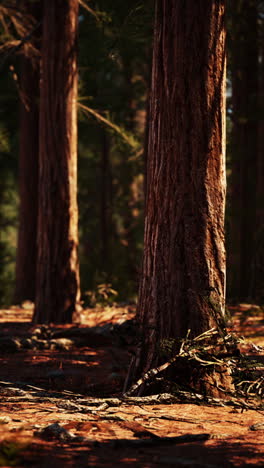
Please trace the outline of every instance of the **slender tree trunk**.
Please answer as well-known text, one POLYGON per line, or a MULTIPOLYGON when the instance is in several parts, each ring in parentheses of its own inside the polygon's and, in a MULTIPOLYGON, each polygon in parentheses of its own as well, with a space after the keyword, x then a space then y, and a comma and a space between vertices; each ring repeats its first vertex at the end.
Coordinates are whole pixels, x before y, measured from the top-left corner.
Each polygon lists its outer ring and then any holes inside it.
POLYGON ((110 273, 111 257, 110 252, 112 219, 111 218, 111 182, 110 159, 110 142, 107 133, 103 130, 102 139, 101 162, 101 217, 101 265, 102 271, 108 274, 110 273))
POLYGON ((232 136, 232 174, 231 178, 232 190, 230 236, 230 243, 228 247, 228 296, 238 300, 248 300, 252 294, 252 279, 254 275, 255 234, 256 224, 256 195, 258 123, 257 117, 258 67, 257 26, 257 5, 256 0, 236 0, 231 3, 232 21, 232 29, 231 33, 232 43, 231 51, 232 85, 233 127, 232 136))
POLYGON ((258 141, 257 164, 257 199, 256 218, 255 241, 254 270, 253 268, 253 296, 260 304, 264 304, 264 20, 262 15, 259 21, 259 35, 258 39, 259 49, 259 71, 258 110, 258 141))
POLYGON ((76 51, 78 13, 78 0, 57 0, 53 2, 44 0, 43 34, 41 79, 40 110, 39 202, 38 241, 38 254, 36 288, 36 304, 34 322, 49 323, 64 323, 73 321, 73 314, 77 312, 79 297, 79 270, 77 254, 78 243, 77 224, 78 220, 77 203, 77 118, 76 110, 77 100, 77 74, 76 51))
POLYGON ((14 303, 20 303, 24 300, 35 300, 35 294, 36 259, 37 251, 37 223, 38 201, 38 130, 39 112, 38 105, 39 83, 39 70, 38 65, 34 68, 30 59, 22 56, 21 63, 21 78, 20 82, 22 98, 20 105, 19 175, 19 195, 20 199, 18 241, 16 259, 16 278, 14 298, 14 303))
MULTIPOLYGON (((29 58, 24 55, 21 57, 20 76, 20 110, 19 123, 20 127, 19 148, 19 199, 20 197, 18 240, 16 258, 16 276, 14 298, 14 303, 20 303, 24 300, 35 300, 35 288, 37 245, 37 223, 38 201, 38 161, 39 141, 38 137, 39 115, 39 64, 36 59, 29 58)), ((37 20, 40 16, 40 8, 38 3, 34 5, 24 2, 27 9, 28 14, 32 14, 37 20)), ((37 39, 38 29, 33 38, 37 48, 37 39)))
MULTIPOLYGON (((191 330, 190 336, 194 337, 214 327, 224 330, 225 280, 224 215, 226 183, 225 174, 225 58, 224 0, 188 0, 184 2, 177 0, 156 0, 156 20, 154 36, 148 154, 146 207, 143 270, 139 294, 138 312, 142 340, 137 363, 137 373, 145 372, 160 362, 159 347, 163 340, 182 338, 191 330)), ((230 385, 230 378, 225 376, 221 385, 230 385)))
MULTIPOLYGON (((137 280, 137 274, 138 274, 135 262, 137 251, 135 233, 135 221, 132 212, 132 206, 133 204, 131 190, 131 186, 133 182, 134 174, 133 168, 128 159, 123 161, 122 173, 123 187, 123 199, 125 202, 123 206, 123 212, 122 216, 123 220, 124 232, 122 241, 126 248, 125 252, 126 256, 126 272, 128 276, 128 282, 130 285, 130 289, 135 290, 135 284, 137 280)), ((125 74, 126 88, 126 94, 127 120, 126 124, 128 129, 131 133, 135 132, 135 127, 136 123, 135 118, 136 111, 135 106, 135 100, 133 94, 133 69, 130 62, 123 56, 123 62, 125 74)))

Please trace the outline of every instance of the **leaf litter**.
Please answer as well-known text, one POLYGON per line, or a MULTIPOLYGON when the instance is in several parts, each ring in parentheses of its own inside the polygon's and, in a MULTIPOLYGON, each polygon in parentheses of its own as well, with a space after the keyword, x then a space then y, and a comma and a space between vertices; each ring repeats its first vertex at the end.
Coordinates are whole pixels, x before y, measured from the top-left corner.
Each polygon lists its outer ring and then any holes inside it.
MULTIPOLYGON (((239 339, 240 359, 233 362, 236 385, 236 395, 229 395, 229 400, 206 398, 202 395, 178 389, 174 394, 168 393, 143 397, 135 396, 133 391, 124 396, 122 392, 128 369, 136 344, 134 329, 134 319, 135 311, 133 306, 96 308, 85 311, 83 323, 79 326, 35 327, 31 324, 32 307, 14 307, 0 312, 0 339, 9 340, 10 350, 6 344, 0 358, 0 466, 78 466, 119 467, 194 466, 212 467, 263 466, 263 437, 264 433, 263 402, 263 351, 264 337, 263 322, 259 310, 241 305, 234 308, 232 329, 240 338, 243 334, 246 339, 239 339)), ((209 356, 195 351, 194 343, 187 339, 181 349, 186 353, 191 349, 192 357, 207 361, 209 356)), ((162 375, 162 370, 145 380, 144 385, 162 375)), ((176 357, 171 355, 166 362, 176 357)))

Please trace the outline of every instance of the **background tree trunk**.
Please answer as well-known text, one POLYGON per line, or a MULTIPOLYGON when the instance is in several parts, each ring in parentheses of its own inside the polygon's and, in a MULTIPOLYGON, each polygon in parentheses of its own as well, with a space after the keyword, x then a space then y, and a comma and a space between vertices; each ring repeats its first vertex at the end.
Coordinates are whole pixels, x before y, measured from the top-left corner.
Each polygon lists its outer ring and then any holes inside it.
POLYGON ((102 134, 101 163, 100 167, 101 173, 101 185, 100 189, 101 197, 101 214, 100 218, 101 230, 101 270, 106 274, 108 279, 111 271, 112 257, 111 258, 112 224, 112 181, 110 157, 111 140, 106 131, 103 129, 102 134))
POLYGON ((232 187, 230 226, 230 241, 228 245, 228 296, 237 300, 248 300, 252 295, 252 280, 254 273, 254 267, 253 263, 255 248, 256 212, 256 193, 258 129, 257 104, 258 82, 258 54, 257 31, 257 0, 237 0, 232 2, 231 7, 232 23, 231 40, 232 44, 231 51, 232 89, 233 124, 232 137, 231 183, 232 187))
POLYGON ((78 220, 77 205, 77 124, 76 106, 77 94, 77 74, 76 51, 78 13, 78 0, 59 0, 52 2, 45 0, 44 5, 41 80, 40 107, 40 145, 39 180, 38 256, 36 288, 36 304, 34 318, 34 322, 49 323, 63 323, 72 321, 74 312, 78 310, 79 290, 79 271, 77 253, 78 242, 77 225, 78 220))
POLYGON ((263 16, 264 10, 264 6, 262 3, 262 10, 258 20, 259 32, 258 36, 259 54, 259 71, 258 75, 259 79, 258 100, 258 141, 257 164, 257 195, 256 218, 255 241, 254 263, 253 274, 253 296, 260 304, 264 304, 264 20, 263 16))
MULTIPOLYGON (((143 270, 139 294, 138 313, 141 329, 142 341, 136 373, 144 372, 158 364, 160 358, 158 349, 163 339, 175 339, 185 337, 189 328, 192 338, 213 327, 224 329, 225 281, 224 216, 226 183, 225 176, 225 45, 224 0, 206 0, 188 1, 157 0, 152 73, 152 88, 150 106, 146 207, 143 270)), ((229 377, 224 383, 229 385, 229 377)))
MULTIPOLYGON (((39 141, 38 135, 39 129, 39 66, 37 58, 28 57, 24 54, 21 58, 20 75, 20 110, 19 123, 20 127, 19 144, 19 197, 20 201, 18 239, 16 257, 16 274, 14 298, 14 303, 20 303, 24 300, 30 300, 34 301, 35 297, 36 260, 37 256, 37 223, 38 201, 38 163, 39 141)), ((24 2, 28 14, 33 16, 37 21, 40 17, 40 8, 39 4, 31 4, 24 2)), ((38 40, 39 30, 37 29, 34 36, 30 39, 35 41, 35 47, 38 47, 38 40)))
POLYGON ((30 300, 34 301, 35 297, 36 260, 37 252, 37 223, 38 201, 38 134, 39 112, 38 104, 39 86, 39 68, 37 64, 34 68, 31 60, 26 57, 22 57, 21 62, 21 77, 20 82, 22 98, 20 105, 19 175, 19 193, 20 199, 18 240, 16 258, 16 278, 14 298, 14 303, 20 303, 24 300, 30 300))

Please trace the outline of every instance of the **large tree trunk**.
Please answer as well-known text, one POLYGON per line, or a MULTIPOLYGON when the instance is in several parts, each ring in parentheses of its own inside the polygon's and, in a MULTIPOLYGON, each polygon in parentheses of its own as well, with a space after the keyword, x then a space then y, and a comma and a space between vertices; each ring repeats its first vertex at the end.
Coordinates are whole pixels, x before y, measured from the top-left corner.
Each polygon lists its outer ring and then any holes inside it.
POLYGON ((44 7, 41 82, 40 107, 40 143, 39 174, 39 210, 38 233, 38 254, 36 288, 36 304, 34 321, 45 323, 53 322, 59 323, 72 322, 73 314, 78 310, 79 290, 79 271, 77 253, 78 242, 77 225, 78 220, 77 205, 77 117, 76 113, 77 89, 77 76, 76 49, 78 14, 78 0, 57 0, 53 2, 45 0, 44 7))
MULTIPOLYGON (((38 201, 38 158, 39 146, 38 142, 39 122, 39 64, 36 58, 24 56, 21 57, 20 76, 20 110, 19 123, 20 127, 19 148, 19 199, 20 197, 18 240, 16 258, 16 276, 14 298, 14 303, 20 303, 24 300, 35 300, 35 288, 37 245, 37 223, 38 201)), ((39 4, 32 4, 24 2, 28 14, 37 19, 40 17, 40 9, 39 4)), ((35 43, 35 47, 38 47, 38 29, 31 38, 35 43)))
MULTIPOLYGON (((225 280, 224 215, 226 183, 225 176, 225 48, 224 0, 188 0, 184 2, 177 0, 157 0, 152 73, 152 86, 150 108, 145 229, 143 270, 139 294, 138 315, 140 323, 142 343, 137 364, 137 373, 145 372, 160 362, 158 350, 162 340, 182 338, 191 330, 190 336, 194 337, 214 327, 224 330, 225 280)), ((228 376, 222 384, 230 384, 228 376)))
POLYGON ((257 118, 258 68, 257 25, 257 0, 234 0, 231 5, 232 22, 231 33, 231 53, 233 121, 232 140, 232 155, 231 166, 232 170, 231 181, 232 188, 230 226, 230 241, 228 245, 228 296, 237 300, 248 300, 252 294, 252 279, 254 275, 254 263, 256 219, 256 195, 258 123, 257 118))
POLYGON ((39 84, 39 69, 37 65, 33 67, 31 59, 22 56, 21 63, 21 78, 20 82, 22 99, 20 105, 19 175, 19 194, 20 198, 18 239, 16 259, 16 278, 14 298, 14 303, 20 303, 24 300, 30 300, 34 301, 35 297, 36 260, 37 252, 37 223, 38 201, 38 134, 39 112, 38 106, 39 84))

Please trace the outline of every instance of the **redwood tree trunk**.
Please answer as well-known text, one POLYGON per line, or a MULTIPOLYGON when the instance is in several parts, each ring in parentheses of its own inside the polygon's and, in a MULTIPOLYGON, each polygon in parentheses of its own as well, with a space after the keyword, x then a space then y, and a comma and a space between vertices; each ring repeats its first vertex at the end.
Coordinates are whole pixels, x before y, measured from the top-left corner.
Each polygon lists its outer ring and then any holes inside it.
POLYGON ((190 328, 192 338, 213 327, 224 329, 225 278, 224 216, 226 184, 225 175, 225 48, 224 0, 185 0, 157 0, 154 37, 149 129, 147 181, 143 271, 139 294, 138 313, 141 329, 142 343, 137 364, 137 373, 145 372, 159 363, 158 349, 162 340, 170 338, 184 338, 190 328))
MULTIPOLYGON (((19 136, 19 197, 20 201, 19 212, 19 222, 18 237, 16 259, 16 276, 14 298, 14 303, 20 303, 25 300, 35 300, 35 288, 37 245, 37 223, 38 201, 38 158, 39 146, 38 142, 39 112, 39 64, 36 58, 30 58, 25 55, 21 56, 20 77, 20 108, 19 123, 20 127, 19 136)), ((26 9, 27 13, 32 15, 36 20, 40 18, 40 7, 38 3, 32 4, 28 2, 23 2, 26 9)), ((31 38, 34 42, 35 47, 38 47, 38 40, 39 30, 37 29, 35 33, 31 38)))
POLYGON ((264 304, 264 19, 262 14, 258 20, 259 28, 258 42, 259 46, 259 55, 260 59, 259 64, 259 70, 258 111, 258 141, 257 164, 257 198, 256 219, 255 240, 253 288, 253 296, 260 304, 264 304))
POLYGON ((24 300, 30 300, 34 301, 35 297, 36 260, 37 252, 37 223, 38 201, 38 134, 39 112, 38 106, 39 84, 39 68, 37 64, 33 67, 31 59, 22 56, 21 63, 21 75, 20 83, 22 99, 20 105, 20 128, 19 151, 19 195, 20 199, 18 241, 16 259, 16 278, 14 298, 14 303, 20 303, 24 300))
POLYGON ((36 302, 34 322, 48 323, 52 322, 59 323, 72 322, 73 314, 78 310, 79 290, 79 271, 77 253, 78 242, 77 225, 78 218, 77 207, 77 117, 76 113, 77 87, 76 43, 77 37, 78 9, 78 0, 57 0, 53 2, 44 0, 44 7, 40 107, 39 197, 38 246, 37 276, 36 281, 36 302))
POLYGON ((228 295, 237 300, 247 300, 252 296, 254 279, 255 236, 256 228, 256 194, 258 129, 257 110, 258 76, 257 14, 257 0, 234 0, 231 5, 232 20, 231 43, 232 93, 233 120, 232 141, 232 158, 231 162, 232 174, 231 178, 232 190, 230 227, 230 241, 228 245, 228 295))
POLYGON ((111 196, 112 188, 110 160, 110 139, 104 129, 102 135, 101 164, 101 185, 100 189, 101 195, 100 219, 101 229, 101 268, 102 272, 106 273, 108 278, 111 271, 111 233, 112 229, 111 196))

